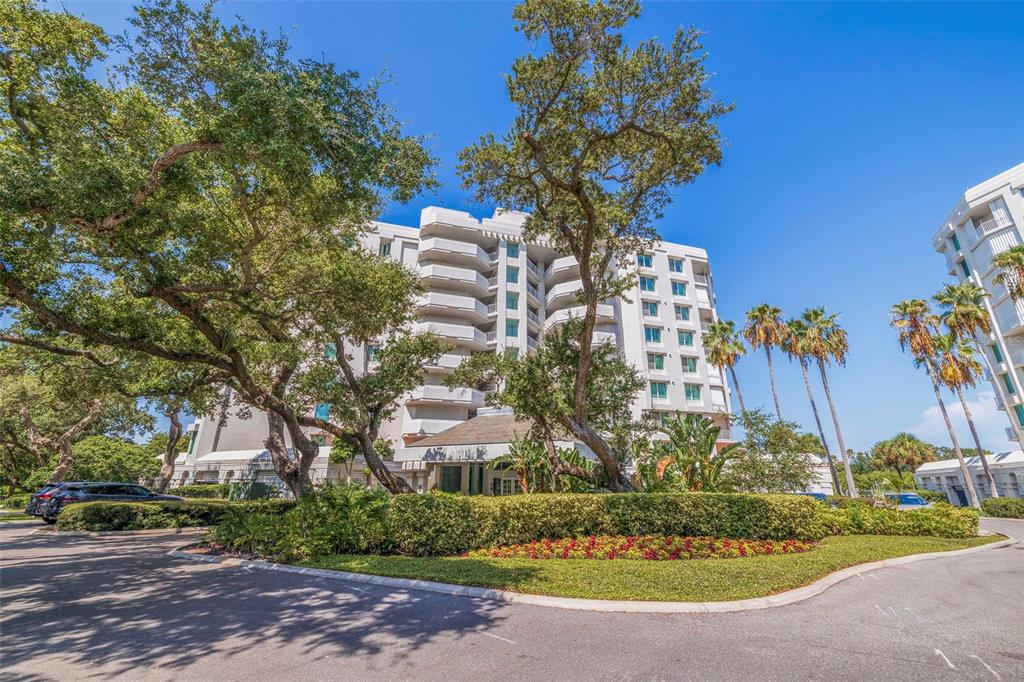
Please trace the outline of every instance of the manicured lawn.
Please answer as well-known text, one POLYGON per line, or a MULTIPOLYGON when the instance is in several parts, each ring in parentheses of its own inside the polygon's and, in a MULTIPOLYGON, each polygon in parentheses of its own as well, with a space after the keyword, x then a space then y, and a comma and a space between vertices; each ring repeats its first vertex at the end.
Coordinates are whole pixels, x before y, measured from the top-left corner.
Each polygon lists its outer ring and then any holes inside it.
POLYGON ((816 549, 805 553, 730 559, 708 559, 683 561, 479 559, 448 557, 419 558, 392 556, 338 555, 307 564, 320 568, 485 587, 528 593, 585 598, 672 601, 727 601, 764 596, 806 585, 831 572, 853 565, 912 554, 962 549, 1001 540, 1003 536, 989 536, 962 540, 927 537, 861 536, 843 536, 824 539, 816 549))
POLYGON ((39 518, 20 512, 0 512, 0 522, 7 521, 26 520, 35 519, 39 518))

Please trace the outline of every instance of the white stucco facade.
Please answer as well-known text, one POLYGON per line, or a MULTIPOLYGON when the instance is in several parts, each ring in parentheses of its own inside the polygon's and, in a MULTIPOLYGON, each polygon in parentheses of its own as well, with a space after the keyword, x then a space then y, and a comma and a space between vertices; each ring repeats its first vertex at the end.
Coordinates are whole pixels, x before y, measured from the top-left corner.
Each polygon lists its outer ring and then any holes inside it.
MULTIPOLYGON (((478 219, 463 211, 428 206, 422 210, 418 228, 376 222, 363 241, 368 249, 396 260, 420 274, 427 291, 419 302, 413 331, 437 333, 455 345, 427 370, 426 381, 404 399, 394 419, 381 432, 393 443, 405 477, 420 491, 436 485, 436 461, 416 461, 414 443, 469 420, 485 405, 485 393, 471 389, 450 389, 442 385, 446 376, 470 354, 516 348, 521 353, 529 352, 552 330, 584 311, 576 296, 582 286, 575 258, 559 253, 542 240, 525 243, 521 229, 527 214, 500 211, 490 218, 478 219)), ((723 428, 722 439, 728 439, 729 388, 720 372, 706 362, 700 334, 716 316, 712 275, 705 250, 662 241, 632 262, 615 265, 638 272, 637 285, 620 298, 599 305, 596 340, 612 340, 649 383, 633 405, 635 416, 650 414, 653 419, 677 412, 696 412, 712 416, 723 428)), ((246 418, 233 406, 224 420, 202 417, 193 425, 189 452, 182 459, 181 472, 199 476, 206 456, 224 450, 261 450, 267 433, 266 416, 254 411, 246 418)), ((355 366, 372 362, 372 349, 356 349, 355 366)))
POLYGON ((1024 301, 1013 301, 1004 286, 993 281, 999 271, 991 263, 995 255, 1022 243, 1022 229, 1024 225, 1024 162, 965 191, 933 237, 932 247, 945 256, 948 274, 983 287, 989 294, 986 301, 992 323, 992 334, 979 340, 985 352, 988 367, 987 374, 994 388, 998 407, 1008 412, 1007 439, 1024 444, 1024 301))

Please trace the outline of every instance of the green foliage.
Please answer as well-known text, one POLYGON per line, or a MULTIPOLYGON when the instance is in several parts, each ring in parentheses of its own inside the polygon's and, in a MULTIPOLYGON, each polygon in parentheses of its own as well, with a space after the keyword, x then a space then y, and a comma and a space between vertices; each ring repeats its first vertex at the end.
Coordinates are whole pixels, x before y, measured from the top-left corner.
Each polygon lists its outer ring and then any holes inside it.
POLYGON ((736 421, 744 429, 745 437, 726 466, 725 474, 732 489, 743 492, 789 492, 806 490, 814 477, 813 467, 816 463, 808 456, 809 452, 820 452, 821 446, 815 437, 798 432, 796 423, 777 420, 761 410, 751 410, 739 416, 736 421), (812 451, 811 439, 818 445, 812 451))
POLYGON ((648 448, 635 450, 636 464, 643 489, 647 491, 686 491, 719 492, 726 491, 729 485, 722 474, 725 466, 736 455, 741 444, 730 444, 718 452, 716 446, 721 430, 710 418, 697 414, 688 414, 684 416, 676 415, 661 427, 669 437, 669 442, 656 441, 648 448))
POLYGON ((312 494, 303 497, 297 506, 283 517, 282 532, 274 549, 278 555, 288 560, 302 560, 340 553, 359 553, 378 552, 388 547, 387 524, 389 494, 378 488, 368 490, 361 486, 328 486, 318 487, 312 494))
POLYGON ((59 513, 56 528, 63 531, 118 531, 160 528, 169 528, 217 525, 228 511, 235 510, 246 515, 259 513, 282 514, 294 507, 295 502, 290 500, 276 500, 253 502, 229 502, 225 500, 191 500, 183 502, 87 502, 70 505, 59 513))
POLYGON ((7 509, 25 509, 30 501, 31 494, 16 494, 0 499, 0 507, 7 509))
POLYGON ((924 489, 917 489, 913 491, 918 494, 927 501, 933 503, 948 503, 947 495, 943 492, 924 489))
POLYGON ((1010 498, 1002 497, 1000 498, 991 498, 985 499, 982 503, 982 513, 987 516, 1005 518, 1011 518, 1024 519, 1024 498, 1010 498))
POLYGON ((675 534, 758 539, 814 539, 812 530, 817 504, 809 498, 776 495, 680 494, 560 494, 499 497, 467 497, 433 492, 421 495, 392 498, 389 513, 390 533, 396 550, 404 554, 423 555, 453 554, 496 544, 517 544, 534 540, 599 535, 675 534))
MULTIPOLYGON (((858 489, 862 494, 868 496, 876 492, 915 490, 916 484, 912 472, 899 473, 891 469, 884 470, 876 470, 863 474, 855 474, 854 478, 858 489)), ((944 496, 942 501, 946 501, 944 496)))
POLYGON ((176 495, 192 499, 227 499, 231 486, 230 482, 222 484, 196 484, 180 486, 169 490, 169 494, 176 495))
POLYGON ((950 538, 965 538, 977 536, 978 531, 978 515, 975 510, 957 508, 945 503, 939 503, 932 509, 902 511, 889 507, 877 507, 864 500, 850 500, 835 509, 820 504, 815 532, 824 535, 866 534, 871 535, 932 536, 950 538))
POLYGON ((65 480, 81 480, 108 481, 137 483, 141 480, 147 480, 159 473, 160 467, 159 461, 147 452, 144 447, 127 441, 102 435, 88 437, 76 443, 73 447, 74 458, 71 466, 65 475, 65 480))

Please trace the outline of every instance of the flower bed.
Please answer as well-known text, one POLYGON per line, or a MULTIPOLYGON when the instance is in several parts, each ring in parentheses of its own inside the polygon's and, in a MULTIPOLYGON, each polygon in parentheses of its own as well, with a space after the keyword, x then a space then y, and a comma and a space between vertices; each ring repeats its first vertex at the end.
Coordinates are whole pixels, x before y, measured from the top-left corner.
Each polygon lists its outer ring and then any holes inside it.
POLYGON ((764 555, 777 555, 804 552, 814 548, 816 544, 792 539, 782 541, 672 536, 645 535, 641 536, 591 536, 586 538, 536 541, 523 544, 486 548, 467 552, 462 556, 472 558, 579 559, 604 559, 653 560, 657 561, 717 558, 733 558, 764 555))

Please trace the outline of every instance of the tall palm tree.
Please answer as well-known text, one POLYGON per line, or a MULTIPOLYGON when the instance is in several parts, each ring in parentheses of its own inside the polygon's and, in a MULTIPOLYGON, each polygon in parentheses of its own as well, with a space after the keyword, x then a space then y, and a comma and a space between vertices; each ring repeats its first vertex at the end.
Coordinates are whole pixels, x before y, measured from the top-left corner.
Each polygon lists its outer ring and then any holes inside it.
POLYGON ((735 365, 739 358, 746 353, 746 348, 739 333, 735 331, 735 324, 731 321, 717 320, 710 323, 708 331, 702 334, 702 341, 707 358, 710 363, 718 367, 720 371, 728 370, 739 401, 741 414, 746 412, 745 404, 735 371, 735 365))
POLYGON ((992 264, 1000 270, 994 279, 996 283, 1004 285, 1007 289, 1010 296, 1015 300, 1024 299, 1024 246, 1018 245, 1001 252, 992 258, 992 264))
MULTIPOLYGON (((967 280, 956 284, 947 284, 933 298, 943 309, 940 318, 951 335, 955 337, 974 341, 976 349, 984 360, 995 384, 997 373, 980 341, 980 337, 988 338, 992 327, 989 310, 985 303, 988 292, 983 288, 967 280)), ((994 497, 998 496, 993 477, 986 457, 976 439, 976 444, 986 477, 989 481, 994 497)), ((1007 404, 1005 411, 1023 451, 1024 449, 1024 435, 1016 422, 1016 418, 1007 404)), ((973 435, 976 431, 972 418, 968 416, 973 435)))
POLYGON ((917 365, 925 367, 931 381, 934 393, 942 415, 943 415, 968 493, 971 506, 976 508, 980 507, 976 492, 968 470, 951 420, 941 395, 937 373, 935 338, 932 334, 939 322, 938 317, 933 314, 928 303, 921 299, 908 299, 893 305, 891 309, 891 325, 897 330, 900 347, 905 351, 909 350, 917 365))
POLYGON ((982 370, 981 364, 976 358, 976 350, 968 340, 949 334, 945 335, 939 334, 934 340, 937 356, 938 375, 941 382, 956 393, 961 404, 976 446, 976 451, 981 459, 992 497, 998 497, 994 478, 988 466, 973 418, 962 389, 974 387, 982 370))
POLYGON ((858 493, 834 400, 832 396, 825 367, 835 361, 838 365, 843 366, 849 351, 849 345, 847 333, 836 321, 838 314, 828 314, 823 307, 805 309, 801 319, 806 328, 803 334, 804 351, 817 362, 823 387, 830 410, 841 454, 848 494, 852 497, 857 497, 858 493))
POLYGON ((780 346, 788 334, 785 324, 782 319, 782 309, 766 303, 757 306, 748 311, 746 317, 747 323, 743 330, 743 335, 753 348, 762 347, 766 354, 771 388, 777 417, 779 421, 783 421, 774 375, 771 353, 771 348, 780 346))
POLYGON ((835 492, 839 493, 841 489, 833 458, 824 433, 809 377, 808 367, 810 356, 808 345, 810 328, 802 319, 793 319, 786 323, 790 333, 782 345, 782 349, 791 359, 795 359, 799 362, 803 378, 821 442, 824 449, 835 492))

